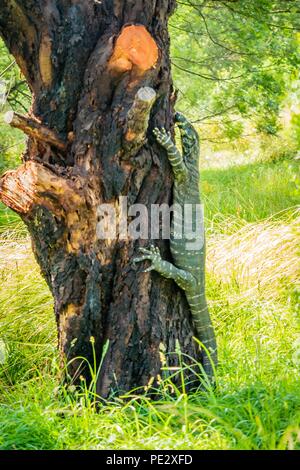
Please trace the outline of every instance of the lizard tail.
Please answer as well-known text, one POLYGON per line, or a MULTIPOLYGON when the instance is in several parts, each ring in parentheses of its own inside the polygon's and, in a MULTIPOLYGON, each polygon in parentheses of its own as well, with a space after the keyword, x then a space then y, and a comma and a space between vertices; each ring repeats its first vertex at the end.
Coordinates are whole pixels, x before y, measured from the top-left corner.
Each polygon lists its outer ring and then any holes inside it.
POLYGON ((215 335, 206 300, 204 300, 201 307, 199 306, 192 308, 191 309, 192 316, 195 327, 199 341, 203 344, 204 348, 202 348, 203 360, 203 366, 204 370, 211 382, 215 381, 214 380, 214 370, 217 365, 218 361, 217 354, 217 347, 215 335))

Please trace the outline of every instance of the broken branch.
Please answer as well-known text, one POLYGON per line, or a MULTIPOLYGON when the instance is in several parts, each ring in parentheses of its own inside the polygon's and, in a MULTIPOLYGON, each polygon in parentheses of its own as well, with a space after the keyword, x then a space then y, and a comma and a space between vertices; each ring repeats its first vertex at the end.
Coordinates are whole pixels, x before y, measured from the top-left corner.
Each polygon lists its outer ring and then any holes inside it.
POLYGON ((10 111, 5 114, 4 118, 5 122, 13 127, 18 128, 31 137, 37 140, 42 142, 47 143, 57 148, 62 151, 66 151, 67 145, 65 141, 64 141, 52 130, 43 125, 35 118, 21 115, 12 111, 10 111))
POLYGON ((25 216, 29 215, 33 206, 39 205, 49 208, 54 215, 59 215, 61 211, 69 205, 79 207, 81 203, 81 197, 74 185, 72 186, 69 181, 64 178, 59 176, 52 171, 41 164, 33 161, 28 161, 16 170, 6 172, 0 180, 0 200, 6 205, 19 214, 25 216))

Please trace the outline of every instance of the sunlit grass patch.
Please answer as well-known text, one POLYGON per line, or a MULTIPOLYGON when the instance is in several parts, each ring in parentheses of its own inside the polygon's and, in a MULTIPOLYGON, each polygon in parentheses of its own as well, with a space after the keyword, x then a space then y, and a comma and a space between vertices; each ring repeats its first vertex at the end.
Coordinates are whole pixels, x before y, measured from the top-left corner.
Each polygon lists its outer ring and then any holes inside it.
POLYGON ((273 296, 277 296, 281 290, 285 290, 288 286, 296 284, 300 277, 300 249, 299 245, 300 235, 300 208, 290 212, 282 213, 280 218, 273 218, 258 222, 244 225, 231 235, 217 234, 209 238, 208 245, 207 267, 210 273, 225 286, 229 285, 230 289, 227 293, 228 302, 234 296, 238 297, 239 303, 244 298, 250 299, 254 297, 259 298, 263 297, 269 299, 273 296))
POLYGON ((287 382, 299 379, 299 364, 297 352, 299 348, 300 278, 299 227, 299 212, 295 211, 292 215, 288 213, 285 219, 271 219, 245 225, 235 233, 230 235, 218 234, 208 239, 207 290, 211 310, 216 325, 220 359, 220 366, 231 385, 242 386, 247 382, 261 382, 266 384, 275 377, 277 381, 287 382))
POLYGON ((3 424, 0 435, 0 449, 176 449, 299 449, 299 425, 298 392, 294 384, 271 383, 267 386, 258 382, 229 390, 218 390, 214 393, 170 396, 154 403, 148 396, 127 396, 125 400, 107 401, 97 410, 79 390, 77 395, 62 390, 59 394, 55 380, 46 374, 24 384, 16 385, 11 393, 4 394, 5 406, 0 407, 0 419, 3 424))
POLYGON ((299 161, 284 161, 272 163, 257 163, 241 166, 236 166, 226 169, 203 170, 201 180, 202 196, 205 208, 206 223, 208 234, 217 232, 234 233, 238 227, 245 223, 260 221, 275 215, 280 218, 281 214, 288 209, 292 210, 300 204, 299 161))
POLYGON ((0 338, 5 344, 7 352, 7 361, 0 369, 0 378, 11 384, 24 379, 36 373, 36 367, 42 367, 49 359, 55 349, 56 339, 53 310, 53 302, 48 288, 41 276, 39 268, 35 261, 31 251, 29 239, 24 239, 22 232, 15 232, 6 231, 4 236, 0 240, 0 279, 1 283, 0 296, 0 338))

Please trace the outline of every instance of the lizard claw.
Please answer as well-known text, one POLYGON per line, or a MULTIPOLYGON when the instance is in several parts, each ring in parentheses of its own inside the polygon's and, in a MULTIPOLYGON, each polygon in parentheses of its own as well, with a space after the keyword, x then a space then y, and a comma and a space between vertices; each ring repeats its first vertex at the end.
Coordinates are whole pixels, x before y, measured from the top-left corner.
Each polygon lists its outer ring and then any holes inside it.
POLYGON ((159 248, 154 246, 155 245, 152 245, 148 248, 139 247, 139 251, 144 254, 140 256, 133 259, 133 263, 134 265, 137 263, 145 261, 149 261, 151 262, 151 266, 142 272, 148 272, 154 269, 158 262, 160 261, 161 257, 160 253, 159 248))
POLYGON ((145 254, 149 254, 149 251, 151 250, 141 247, 139 249, 140 252, 145 254))
POLYGON ((153 134, 155 135, 157 141, 162 145, 166 144, 171 137, 171 136, 170 132, 167 132, 165 128, 159 129, 157 127, 153 130, 153 134))
POLYGON ((154 268, 152 265, 141 272, 146 273, 152 271, 154 268))

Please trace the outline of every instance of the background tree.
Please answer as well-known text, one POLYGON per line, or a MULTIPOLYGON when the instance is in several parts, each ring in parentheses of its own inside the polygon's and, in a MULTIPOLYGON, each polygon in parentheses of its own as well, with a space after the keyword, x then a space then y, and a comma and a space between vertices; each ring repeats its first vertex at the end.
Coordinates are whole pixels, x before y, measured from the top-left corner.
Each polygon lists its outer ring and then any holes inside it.
POLYGON ((172 60, 179 99, 178 105, 195 121, 202 125, 202 135, 211 140, 225 140, 229 141, 246 134, 245 124, 250 121, 253 130, 273 135, 278 132, 280 125, 278 117, 281 106, 292 81, 298 76, 299 66, 299 49, 300 9, 298 0, 235 0, 231 1, 207 0, 187 0, 180 3, 176 17, 171 20, 172 48, 172 60), (209 136, 212 123, 218 123, 218 136, 209 136))
MULTIPOLYGON (((127 195, 129 204, 136 202, 147 205, 171 201, 172 175, 165 155, 152 136, 153 126, 172 128, 174 98, 170 73, 168 19, 175 7, 174 0, 144 1, 123 0, 77 1, 2 0, 0 16, 0 32, 27 81, 34 98, 28 116, 10 115, 10 123, 28 133, 29 139, 22 166, 15 171, 6 173, 1 180, 1 200, 22 217, 31 235, 34 252, 53 295, 61 356, 69 361, 68 371, 75 381, 80 374, 90 381, 89 367, 78 356, 93 362, 92 336, 98 365, 105 345, 110 340, 98 382, 98 393, 105 397, 112 391, 122 391, 145 385, 161 371, 160 347, 167 353, 175 351, 177 339, 183 352, 199 360, 199 353, 192 339, 193 331, 185 295, 172 283, 157 275, 140 273, 143 267, 135 268, 131 262, 140 242, 121 240, 99 240, 96 229, 99 219, 98 208, 100 203, 108 202, 118 209, 119 195, 127 195)), ((168 242, 161 242, 160 247, 165 258, 169 258, 168 242)), ((170 364, 177 363, 171 356, 170 364)))

